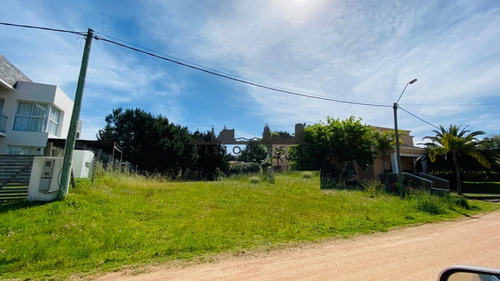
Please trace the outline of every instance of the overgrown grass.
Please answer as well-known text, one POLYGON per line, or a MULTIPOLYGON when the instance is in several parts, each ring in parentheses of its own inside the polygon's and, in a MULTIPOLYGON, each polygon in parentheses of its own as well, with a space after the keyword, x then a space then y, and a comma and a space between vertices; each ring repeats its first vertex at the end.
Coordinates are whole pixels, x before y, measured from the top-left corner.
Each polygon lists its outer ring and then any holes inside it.
POLYGON ((171 182, 158 177, 149 178, 111 174, 103 174, 92 184, 88 181, 81 181, 64 201, 43 204, 13 203, 0 206, 0 278, 64 279, 72 275, 85 275, 117 269, 123 266, 158 263, 176 259, 186 260, 207 258, 218 253, 229 253, 238 254, 247 250, 270 249, 284 244, 311 241, 388 230, 394 227, 437 221, 497 209, 496 205, 475 201, 471 201, 455 196, 435 197, 424 193, 411 195, 404 199, 381 192, 377 186, 365 191, 333 190, 320 191, 318 175, 304 177, 302 173, 276 174, 274 184, 264 181, 251 183, 251 176, 242 176, 215 182, 171 182))

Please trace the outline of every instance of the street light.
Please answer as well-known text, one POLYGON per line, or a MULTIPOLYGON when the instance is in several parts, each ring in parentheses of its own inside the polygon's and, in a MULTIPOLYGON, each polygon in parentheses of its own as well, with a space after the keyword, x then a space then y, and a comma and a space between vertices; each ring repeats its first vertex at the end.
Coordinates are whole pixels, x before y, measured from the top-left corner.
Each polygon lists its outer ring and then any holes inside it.
POLYGON ((418 79, 413 79, 406 84, 404 88, 396 102, 393 104, 394 116, 395 138, 396 145, 397 161, 397 180, 399 188, 403 187, 402 172, 402 167, 400 153, 399 135, 397 121, 397 110, 399 106, 398 104, 408 85, 415 83, 418 79))

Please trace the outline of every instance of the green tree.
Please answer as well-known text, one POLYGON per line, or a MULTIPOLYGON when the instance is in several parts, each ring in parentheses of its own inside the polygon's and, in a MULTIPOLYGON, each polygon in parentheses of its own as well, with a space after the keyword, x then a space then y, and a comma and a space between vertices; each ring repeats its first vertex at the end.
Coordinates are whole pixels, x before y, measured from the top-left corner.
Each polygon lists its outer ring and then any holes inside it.
POLYGON ((485 141, 482 145, 482 147, 483 149, 495 151, 496 153, 500 154, 500 135, 498 134, 493 134, 484 139, 485 141))
POLYGON ((116 141, 124 150, 124 158, 129 161, 137 165, 139 171, 167 173, 177 175, 180 171, 184 172, 192 170, 198 157, 195 149, 193 136, 190 134, 187 128, 169 122, 167 118, 160 116, 154 116, 138 108, 134 109, 127 109, 117 108, 105 118, 106 124, 105 128, 98 131, 97 140, 116 141))
POLYGON ((264 145, 258 143, 258 142, 254 141, 250 141, 242 151, 238 158, 238 160, 246 162, 253 162, 260 163, 264 161, 268 158, 268 148, 264 145))
POLYGON ((395 143, 395 133, 391 131, 384 131, 382 132, 378 131, 374 131, 373 134, 374 145, 375 151, 379 153, 382 157, 384 174, 384 182, 387 190, 389 188, 389 184, 388 180, 387 171, 386 157, 390 151, 393 151, 395 143))
POLYGON ((491 165, 491 170, 496 173, 500 173, 500 135, 496 134, 494 134, 484 139, 480 147, 483 152, 483 154, 488 160, 491 165))
POLYGON ((306 127, 304 131, 306 144, 292 146, 290 150, 290 158, 292 162, 292 167, 302 170, 314 170, 321 169, 323 174, 339 178, 339 180, 348 176, 348 167, 355 162, 362 168, 366 168, 369 164, 373 163, 374 153, 372 150, 372 132, 370 128, 362 124, 360 120, 352 116, 344 120, 335 119, 328 117, 326 125, 322 122, 306 127))
POLYGON ((219 176, 228 172, 229 168, 229 162, 230 158, 228 153, 227 155, 222 145, 213 141, 211 132, 202 133, 197 130, 192 136, 198 141, 197 150, 198 158, 196 162, 194 179, 201 180, 217 180, 219 176))
POLYGON ((433 132, 437 135, 433 136, 427 136, 423 139, 431 141, 426 143, 425 144, 428 150, 431 161, 435 162, 438 156, 445 156, 443 157, 451 156, 454 166, 454 171, 456 179, 457 193, 462 194, 459 158, 468 156, 475 160, 484 167, 488 169, 491 167, 490 163, 482 153, 481 154, 480 148, 482 141, 477 140, 477 136, 485 134, 483 131, 478 131, 470 132, 466 127, 462 129, 461 126, 451 125, 446 130, 441 124, 440 131, 434 129, 433 132))

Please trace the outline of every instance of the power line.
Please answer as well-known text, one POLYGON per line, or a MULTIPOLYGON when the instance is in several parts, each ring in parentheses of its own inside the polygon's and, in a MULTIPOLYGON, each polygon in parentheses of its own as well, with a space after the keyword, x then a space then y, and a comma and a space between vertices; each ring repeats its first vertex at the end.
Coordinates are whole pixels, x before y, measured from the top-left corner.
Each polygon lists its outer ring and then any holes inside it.
MULTIPOLYGON (((95 34, 100 34, 103 36, 108 37, 120 42, 125 43, 131 46, 133 46, 141 50, 145 50, 150 52, 154 54, 158 54, 159 55, 191 65, 195 66, 200 68, 207 69, 220 74, 224 74, 231 77, 240 79, 248 81, 254 83, 258 84, 257 82, 246 79, 233 73, 230 73, 219 70, 205 66, 189 61, 173 56, 142 46, 136 44, 113 36, 102 33, 103 32, 94 31, 95 34)), ((292 91, 294 90, 285 89, 281 88, 281 90, 285 90, 292 91)), ((98 38, 99 41, 99 39, 103 40, 103 38, 98 38)), ((323 96, 323 98, 329 98, 324 96, 323 96)), ((318 96, 319 98, 318 94, 313 96, 318 96)), ((380 105, 384 105, 386 104, 382 104, 380 105)))
MULTIPOLYGON (((281 89, 244 79, 233 74, 225 73, 221 71, 198 65, 194 63, 161 53, 114 37, 99 32, 95 32, 125 43, 121 43, 101 37, 94 36, 95 39, 107 42, 113 44, 138 52, 173 63, 220 77, 249 85, 269 90, 297 96, 341 103, 367 106, 378 107, 392 107, 391 105, 376 103, 364 102, 332 98, 293 91, 281 89)), ((69 30, 27 25, 0 22, 0 25, 33 29, 66 33, 82 36, 86 36, 87 32, 81 32, 69 30)), ((430 105, 420 104, 405 104, 412 106, 466 106, 475 105, 479 106, 498 105, 496 104, 454 104, 444 105, 434 104, 430 105)), ((412 114, 402 108, 403 110, 412 115, 412 114)), ((424 119, 423 121, 427 123, 424 119)))
POLYGON ((479 106, 499 106, 500 104, 500 103, 480 103, 460 104, 406 104, 406 103, 403 105, 407 106, 426 107, 460 107, 479 106))
POLYGON ((218 70, 208 67, 204 66, 173 56, 142 46, 136 44, 110 35, 104 34, 105 33, 95 31, 94 34, 99 34, 103 36, 108 37, 120 42, 125 43, 131 46, 132 46, 163 56, 186 63, 192 65, 211 70, 215 72, 221 73, 225 74, 229 76, 240 78, 242 78, 232 73, 230 73, 218 70))
MULTIPOLYGON (((269 90, 297 96, 341 103, 360 105, 378 107, 392 107, 389 105, 345 100, 319 96, 309 94, 301 93, 295 91, 285 90, 274 87, 264 85, 256 82, 252 82, 235 76, 231 74, 225 74, 217 70, 212 70, 206 67, 197 66, 192 63, 183 62, 179 59, 169 58, 164 55, 158 55, 159 52, 151 50, 145 51, 146 48, 134 45, 138 47, 132 47, 133 44, 127 42, 128 45, 111 40, 102 37, 94 36, 95 39, 107 42, 113 44, 141 53, 173 63, 213 75, 231 80, 253 86, 269 90)), ((16 24, 1 22, 0 23, 2 25, 34 29, 67 33, 75 34, 82 36, 86 36, 87 33, 68 30, 50 28, 37 26, 16 24)))
POLYGON ((281 89, 242 79, 223 74, 204 68, 196 66, 176 60, 152 53, 152 52, 141 50, 141 49, 111 40, 100 37, 93 37, 97 40, 105 41, 106 42, 141 53, 176 64, 203 72, 220 77, 238 82, 257 87, 287 94, 292 95, 316 99, 335 102, 342 103, 360 105, 378 107, 391 107, 391 105, 377 104, 373 103, 353 101, 337 99, 319 96, 281 89))
POLYGON ((44 27, 28 25, 15 24, 3 22, 0 22, 0 25, 10 26, 17 27, 27 28, 32 29, 36 29, 50 31, 66 33, 74 34, 82 36, 86 36, 86 32, 70 31, 72 30, 57 29, 44 27))
POLYGON ((435 128, 440 129, 439 127, 423 119, 408 111, 401 107, 399 107, 399 108, 407 113, 412 116, 429 125, 435 128))

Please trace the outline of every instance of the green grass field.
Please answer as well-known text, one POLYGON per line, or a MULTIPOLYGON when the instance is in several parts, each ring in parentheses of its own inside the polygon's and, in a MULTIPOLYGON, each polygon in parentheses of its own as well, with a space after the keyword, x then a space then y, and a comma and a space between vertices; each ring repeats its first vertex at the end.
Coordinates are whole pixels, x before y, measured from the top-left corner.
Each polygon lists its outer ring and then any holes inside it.
POLYGON ((435 197, 422 192, 403 198, 373 189, 366 191, 332 190, 320 190, 318 174, 305 177, 300 172, 276 175, 274 185, 248 176, 213 182, 171 182, 160 178, 152 179, 136 176, 127 177, 115 174, 106 174, 97 178, 94 184, 82 180, 64 201, 41 204, 32 204, 24 202, 0 205, 0 278, 43 279, 64 279, 70 276, 81 276, 119 269, 124 266, 154 264, 175 260, 205 260, 222 252, 238 255, 250 250, 265 250, 306 242, 384 231, 396 227, 444 220, 498 209, 497 205, 467 200, 457 196, 435 197))

